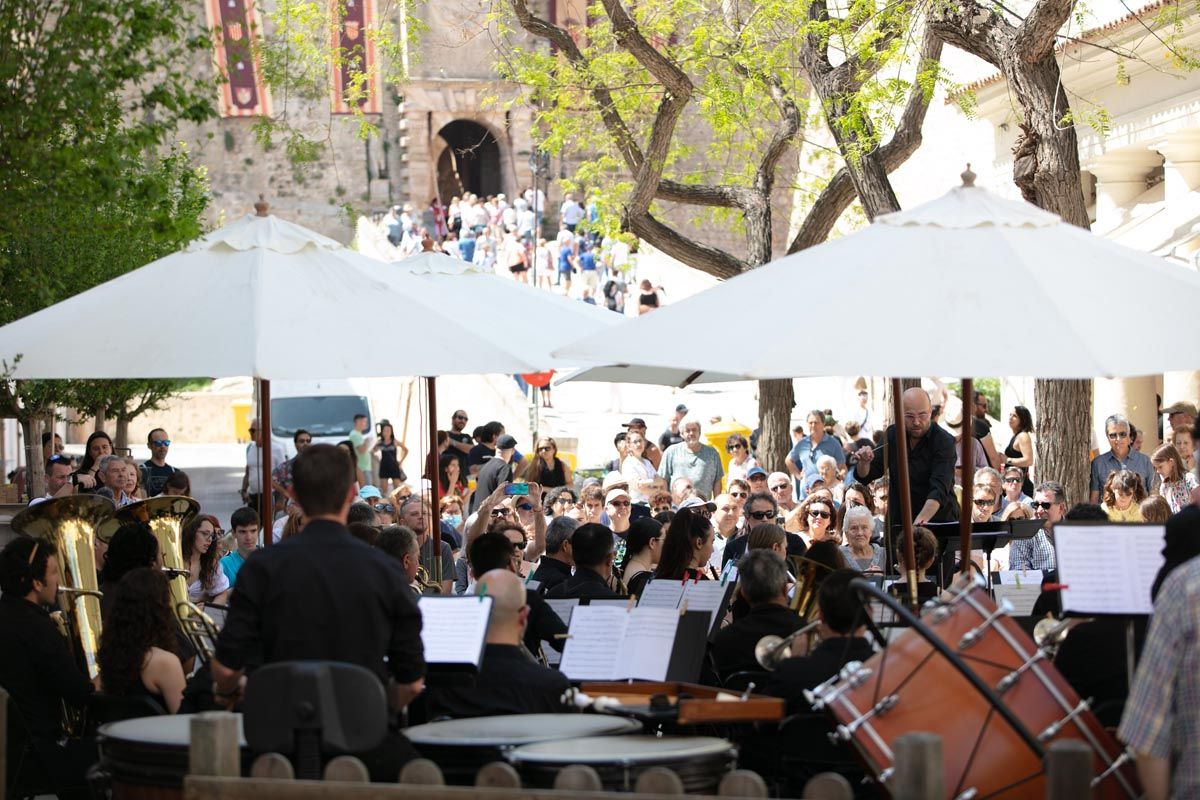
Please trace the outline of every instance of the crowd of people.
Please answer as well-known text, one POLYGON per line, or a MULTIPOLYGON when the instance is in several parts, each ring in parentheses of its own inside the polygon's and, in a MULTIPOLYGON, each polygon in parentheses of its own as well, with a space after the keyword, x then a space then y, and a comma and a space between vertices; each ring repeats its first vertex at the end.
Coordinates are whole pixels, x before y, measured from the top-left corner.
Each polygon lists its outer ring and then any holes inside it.
MULTIPOLYGON (((1064 520, 1166 523, 1166 562, 1155 586, 1171 620, 1151 624, 1136 680, 1124 673, 1124 636, 1084 635, 1065 641, 1056 664, 1081 695, 1111 691, 1124 740, 1133 747, 1148 779, 1195 787, 1200 746, 1185 736, 1200 710, 1174 700, 1197 690, 1195 621, 1200 531, 1195 455, 1196 407, 1183 403, 1168 407, 1165 443, 1147 456, 1138 449, 1144 436, 1119 413, 1105 420, 1108 449, 1092 458, 1088 497, 1070 498, 1062 483, 1038 477, 1029 410, 1017 405, 1008 415, 1011 438, 1002 450, 991 441, 987 399, 978 394, 956 419, 941 420, 941 397, 911 388, 901 397, 907 441, 872 416, 865 390, 857 409, 840 422, 823 408, 808 412, 779 471, 756 434, 724 437, 724 454, 704 441, 702 420, 681 404, 656 438, 641 418, 631 418, 614 437, 615 456, 597 476, 574 471, 552 437, 540 436, 527 454, 499 421, 471 428, 466 410, 455 410, 415 482, 400 469, 408 450, 386 423, 373 435, 361 415, 346 442, 317 445, 303 429, 294 435, 295 457, 277 454, 270 489, 258 477, 265 432, 254 422, 241 495, 246 504, 223 523, 202 510, 183 529, 182 555, 190 601, 226 612, 212 657, 204 662, 175 625, 160 543, 144 524, 126 524, 96 550, 105 619, 95 682, 80 672, 46 612, 57 596, 61 570, 52 541, 19 537, 0 554, 0 638, 22 644, 0 652, 0 678, 37 743, 35 752, 68 783, 95 754, 63 742, 59 703, 84 704, 93 692, 145 698, 167 713, 239 705, 249 670, 281 660, 325 658, 358 663, 391 686, 392 707, 414 719, 567 711, 567 678, 549 665, 566 642, 567 625, 547 600, 640 596, 650 581, 717 581, 730 563, 738 567, 737 591, 710 646, 701 681, 739 689, 762 666, 755 648, 765 635, 790 636, 809 622, 819 622, 815 643, 798 643, 758 689, 785 699, 790 714, 810 711, 804 692, 872 653, 862 601, 850 585, 855 576, 879 576, 902 601, 910 598, 905 573, 917 572, 917 600, 935 598, 961 565, 936 530, 965 512, 977 524, 1029 518, 1042 522, 1036 534, 975 559, 979 571, 1039 570, 1046 585, 1037 609, 1059 612, 1053 526, 1064 520), (427 594, 492 596, 494 608, 474 688, 425 682, 419 599, 427 594), (895 478, 898 446, 907 451, 914 563, 908 565, 898 537, 902 490, 895 478), (263 522, 255 509, 265 490, 281 495, 278 519, 263 522), (975 462, 959 464, 964 417, 972 423, 975 462), (1121 679, 1095 689, 1097 651, 1121 679), (815 599, 811 618, 794 610, 800 589, 815 599)), ((121 506, 155 494, 188 494, 187 477, 166 462, 171 442, 163 429, 149 434, 150 460, 137 465, 115 455, 108 435, 93 433, 78 464, 65 457, 55 436, 45 442, 48 500, 79 492, 101 494, 121 506)), ((398 730, 368 764, 377 778, 395 779, 397 765, 414 754, 398 730)), ((829 721, 809 714, 789 744, 829 755, 829 721)), ((741 743, 747 765, 766 747, 751 736, 741 743)), ((848 762, 848 749, 828 758, 848 762)))
POLYGON ((451 198, 446 207, 435 197, 423 212, 410 203, 393 207, 379 220, 379 227, 393 248, 396 260, 427 252, 439 252, 496 273, 620 313, 646 313, 661 306, 665 290, 643 277, 633 289, 637 268, 637 249, 621 237, 601 235, 595 203, 568 193, 557 210, 558 230, 553 239, 545 237, 546 201, 544 191, 530 187, 510 200, 504 193, 483 197, 470 193, 451 198))

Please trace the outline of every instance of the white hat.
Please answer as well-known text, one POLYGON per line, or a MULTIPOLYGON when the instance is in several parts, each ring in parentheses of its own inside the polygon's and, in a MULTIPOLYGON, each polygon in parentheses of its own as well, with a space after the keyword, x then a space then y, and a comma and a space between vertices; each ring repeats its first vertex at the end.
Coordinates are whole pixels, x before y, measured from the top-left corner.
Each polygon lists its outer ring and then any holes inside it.
POLYGON ((617 488, 607 492, 605 499, 606 504, 610 503, 614 500, 622 497, 631 499, 630 494, 625 489, 617 488))
POLYGON ((678 506, 678 510, 689 508, 706 507, 710 512, 716 510, 716 504, 712 501, 707 501, 695 495, 691 495, 678 506))

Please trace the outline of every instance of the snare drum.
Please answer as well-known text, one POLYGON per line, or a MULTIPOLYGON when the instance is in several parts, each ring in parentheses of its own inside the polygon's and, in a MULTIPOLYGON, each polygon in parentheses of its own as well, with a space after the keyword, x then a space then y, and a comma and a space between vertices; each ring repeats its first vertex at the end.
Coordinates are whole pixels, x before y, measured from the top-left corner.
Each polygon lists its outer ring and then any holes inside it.
POLYGON ((628 736, 547 741, 519 747, 508 753, 508 759, 520 772, 525 783, 538 788, 551 787, 558 772, 567 766, 578 764, 593 767, 599 775, 604 789, 610 791, 632 791, 640 774, 647 769, 658 766, 669 767, 678 774, 686 792, 715 794, 722 777, 736 766, 737 749, 724 739, 709 737, 635 735, 628 736))
MULTIPOLYGON (((100 727, 97 734, 100 770, 110 778, 113 800, 156 800, 182 797, 183 779, 189 768, 190 723, 193 715, 173 715, 131 719, 107 724, 100 727)), ((242 730, 242 718, 238 713, 239 741, 242 753, 243 775, 248 770, 250 756, 242 730)))
POLYGON ((892 773, 894 739, 905 733, 918 731, 939 734, 942 739, 944 784, 948 797, 1041 797, 1044 793, 1043 752, 1056 739, 1075 739, 1085 742, 1094 753, 1095 798, 1133 798, 1141 796, 1136 775, 1117 744, 1028 635, 1008 614, 1008 605, 998 608, 980 585, 970 585, 947 600, 927 604, 919 625, 903 632, 867 662, 847 664, 842 673, 809 693, 814 707, 827 709, 838 722, 835 738, 853 743, 877 779, 886 784, 892 773), (961 666, 938 650, 930 640, 936 640, 960 660, 961 666))
POLYGON ((601 737, 636 733, 642 730, 641 724, 635 720, 606 715, 556 714, 526 714, 450 720, 425 724, 405 729, 404 734, 422 755, 440 765, 448 785, 473 785, 477 771, 487 763, 504 759, 506 753, 516 747, 545 741, 586 737, 601 737))

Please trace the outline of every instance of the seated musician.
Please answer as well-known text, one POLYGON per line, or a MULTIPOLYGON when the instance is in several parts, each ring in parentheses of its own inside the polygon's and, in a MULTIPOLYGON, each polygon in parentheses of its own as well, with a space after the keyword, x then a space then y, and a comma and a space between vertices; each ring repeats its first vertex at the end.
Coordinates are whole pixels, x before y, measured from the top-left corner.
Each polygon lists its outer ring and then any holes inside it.
POLYGON ((773 635, 785 637, 804 625, 802 619, 789 606, 787 595, 789 576, 786 564, 780 554, 769 549, 754 549, 738 562, 738 593, 748 604, 750 609, 747 615, 720 631, 713 640, 712 653, 717 672, 722 679, 740 671, 759 671, 763 669, 755 657, 755 647, 764 636, 773 635))
POLYGON ((179 657, 175 651, 178 626, 171 606, 167 580, 161 571, 141 566, 126 573, 115 588, 112 601, 105 618, 98 655, 103 690, 106 694, 125 697, 141 696, 152 700, 169 713, 177 713, 182 701, 186 678, 179 657))
POLYGON ((122 578, 129 572, 137 568, 150 567, 161 569, 162 565, 160 546, 148 526, 143 523, 132 523, 121 526, 111 537, 104 565, 99 574, 99 589, 102 593, 101 604, 102 612, 106 617, 115 599, 117 586, 122 578))
POLYGON ((93 685, 77 665, 66 641, 46 610, 57 601, 60 576, 56 547, 49 542, 27 538, 17 538, 9 543, 0 554, 0 669, 0 685, 9 693, 13 707, 10 712, 19 716, 28 734, 33 752, 44 772, 50 776, 60 798, 89 798, 91 794, 84 785, 84 772, 95 760, 94 743, 73 739, 63 740, 63 702, 78 708, 87 703, 93 691, 93 685))
MULTIPOLYGON (((474 538, 468 548, 468 561, 472 576, 481 576, 494 570, 506 569, 518 575, 523 557, 524 533, 518 525, 501 531, 484 533, 474 538)), ((555 650, 562 651, 564 642, 562 637, 567 631, 567 626, 539 592, 529 592, 526 602, 530 609, 523 642, 530 653, 537 653, 542 641, 548 642, 555 650)))
POLYGON ((615 554, 613 533, 609 528, 598 523, 587 523, 576 529, 571 536, 571 548, 576 567, 574 575, 547 592, 547 598, 619 599, 623 596, 611 588, 615 554))
MULTIPOLYGON (((917 526, 913 530, 914 557, 917 564, 917 594, 918 602, 924 602, 937 596, 938 592, 937 584, 926 577, 926 571, 937 560, 938 544, 936 537, 928 528, 917 526)), ((901 580, 888 586, 889 593, 905 602, 909 597, 905 556, 905 549, 901 543, 896 552, 897 565, 901 580)))
POLYGON ((808 655, 784 660, 772 674, 766 693, 786 699, 787 713, 793 714, 812 710, 803 696, 803 690, 813 688, 838 673, 845 664, 851 661, 864 661, 873 655, 871 644, 863 637, 866 623, 865 610, 857 595, 850 587, 850 582, 861 575, 856 571, 851 569, 839 569, 826 576, 818 591, 818 613, 821 624, 819 630, 820 642, 808 655))
POLYGON ((379 533, 374 546, 396 559, 400 564, 409 582, 409 587, 415 601, 420 599, 422 588, 417 580, 420 564, 420 547, 416 533, 409 528, 399 525, 387 525, 379 533))
POLYGON ((573 562, 570 542, 570 538, 579 523, 570 517, 562 516, 552 519, 547 526, 545 551, 542 555, 537 568, 531 577, 531 582, 537 582, 537 591, 544 593, 571 577, 573 562))
MULTIPOLYGON (((529 607, 526 603, 526 591, 522 580, 509 569, 495 569, 483 574, 476 583, 476 592, 494 598, 482 662, 474 686, 436 686, 429 688, 425 699, 430 717, 450 716, 454 718, 488 716, 504 714, 554 713, 567 710, 561 699, 569 687, 569 681, 562 673, 536 663, 520 645, 528 619, 529 607)), ((493 534, 484 534, 471 543, 473 549, 481 539, 493 534)))
POLYGON ((655 579, 676 580, 698 580, 709 576, 707 570, 714 546, 714 531, 709 520, 699 509, 681 507, 667 528, 661 554, 655 574, 655 579))

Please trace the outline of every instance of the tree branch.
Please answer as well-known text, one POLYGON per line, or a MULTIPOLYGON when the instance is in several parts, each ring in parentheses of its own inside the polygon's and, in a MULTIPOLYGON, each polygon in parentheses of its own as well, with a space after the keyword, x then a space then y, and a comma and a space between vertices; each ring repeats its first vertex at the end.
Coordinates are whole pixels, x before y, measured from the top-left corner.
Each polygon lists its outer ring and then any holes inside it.
POLYGON ((967 0, 961 3, 939 3, 930 9, 927 19, 927 27, 931 28, 941 40, 1000 68, 1011 45, 1011 41, 1016 29, 992 10, 967 0))
POLYGON ((1013 43, 1015 57, 1030 63, 1035 63, 1053 52, 1058 32, 1066 22, 1074 4, 1074 0, 1039 0, 1016 31, 1013 43))
POLYGON ((748 264, 724 251, 687 238, 668 226, 660 222, 649 212, 632 213, 628 208, 622 223, 624 228, 668 255, 690 266, 722 279, 732 278, 750 268, 748 264))
POLYGON ((685 184, 666 179, 661 179, 656 194, 656 199, 693 205, 715 207, 741 208, 748 200, 748 189, 725 185, 699 185, 685 184))

